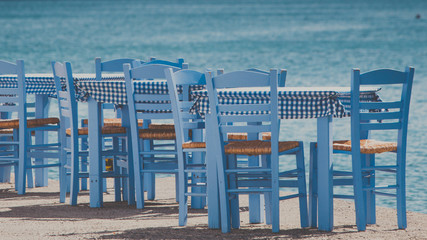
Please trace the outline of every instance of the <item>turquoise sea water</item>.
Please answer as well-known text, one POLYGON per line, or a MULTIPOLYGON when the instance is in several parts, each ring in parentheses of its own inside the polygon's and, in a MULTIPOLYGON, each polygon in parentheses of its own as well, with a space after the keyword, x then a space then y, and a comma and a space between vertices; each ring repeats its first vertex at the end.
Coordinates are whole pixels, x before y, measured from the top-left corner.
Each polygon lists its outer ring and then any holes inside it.
MULTIPOLYGON (((407 190, 408 210, 427 213, 427 83, 427 1, 398 1, 382 0, 344 1, 338 0, 308 1, 180 1, 155 0, 149 1, 0 1, 0 59, 12 61, 19 59, 25 59, 27 73, 50 72, 50 60, 71 61, 74 72, 93 72, 94 57, 101 57, 106 60, 123 57, 146 59, 151 56, 163 59, 174 59, 182 56, 192 69, 200 70, 222 68, 228 71, 257 67, 261 69, 284 68, 288 70, 287 86, 349 86, 351 68, 360 68, 362 72, 382 67, 402 69, 407 65, 415 66, 415 76, 409 126, 407 162, 407 190), (420 20, 414 17, 420 13, 420 20)), ((290 120, 283 123, 281 136, 285 139, 301 139, 307 143, 316 139, 316 120, 290 120)), ((334 123, 334 134, 337 139, 349 138, 349 119, 336 119, 334 123)), ((395 201, 379 197, 378 204, 382 206, 395 207, 395 201)), ((335 167, 344 167, 350 165, 348 160, 337 158, 335 167)), ((307 164, 309 150, 306 146, 305 153, 307 164)), ((86 108, 81 108, 81 115, 85 115, 86 108)), ((384 181, 379 177, 378 182, 384 181)))

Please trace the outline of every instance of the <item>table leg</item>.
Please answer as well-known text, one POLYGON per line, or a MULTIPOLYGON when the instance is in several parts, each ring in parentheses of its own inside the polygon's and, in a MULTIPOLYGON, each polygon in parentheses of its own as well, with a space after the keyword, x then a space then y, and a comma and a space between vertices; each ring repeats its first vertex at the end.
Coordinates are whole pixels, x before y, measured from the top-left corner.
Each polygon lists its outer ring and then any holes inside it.
POLYGON ((317 119, 317 127, 318 161, 318 224, 319 230, 328 231, 333 231, 333 184, 332 179, 333 175, 332 142, 332 116, 325 116, 317 119))
MULTIPOLYGON (((47 95, 36 94, 35 105, 35 117, 38 118, 44 118, 48 116, 48 106, 49 100, 47 95)), ((35 186, 37 187, 41 187, 48 186, 48 168, 38 168, 36 169, 35 170, 35 186)), ((36 144, 42 144, 46 143, 48 135, 43 132, 45 131, 37 131, 35 136, 35 140, 36 144)), ((47 164, 47 159, 43 158, 37 158, 36 157, 35 162, 36 165, 40 165, 47 164)))
POLYGON ((102 157, 101 153, 102 141, 100 132, 101 124, 101 104, 94 100, 95 99, 90 98, 88 102, 88 108, 89 112, 88 117, 88 126, 90 130, 88 135, 89 141, 89 166, 90 196, 90 207, 102 207, 103 203, 102 194, 103 194, 102 171, 102 157))

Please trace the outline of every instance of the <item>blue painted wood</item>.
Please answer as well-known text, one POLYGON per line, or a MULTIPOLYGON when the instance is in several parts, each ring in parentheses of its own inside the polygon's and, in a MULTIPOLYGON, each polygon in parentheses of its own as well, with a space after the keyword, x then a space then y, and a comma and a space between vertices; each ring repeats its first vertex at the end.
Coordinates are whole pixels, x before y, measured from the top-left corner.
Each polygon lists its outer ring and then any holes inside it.
POLYGON ((327 117, 318 118, 317 123, 317 135, 318 150, 317 159, 319 159, 318 170, 318 180, 317 184, 318 194, 318 206, 322 206, 318 208, 318 216, 319 230, 328 231, 332 231, 333 227, 333 203, 332 194, 333 190, 332 185, 332 165, 333 161, 332 156, 332 116, 325 116, 327 117))
MULTIPOLYGON (((35 117, 38 118, 44 118, 49 115, 48 114, 49 100, 47 95, 36 95, 35 110, 35 117)), ((35 186, 37 187, 41 187, 48 186, 48 169, 46 168, 35 169, 35 186)), ((35 138, 36 144, 43 144, 48 141, 47 136, 44 132, 45 131, 39 131, 35 133, 35 138)), ((35 159, 35 163, 36 165, 43 164, 47 164, 48 162, 46 158, 38 158, 40 159, 35 159)))
MULTIPOLYGON (((375 196, 378 195, 397 197, 397 209, 398 227, 402 229, 406 228, 405 179, 405 171, 408 117, 411 92, 414 73, 414 69, 408 66, 405 71, 399 71, 387 69, 381 69, 361 74, 359 69, 353 69, 352 73, 351 90, 351 135, 352 151, 334 151, 334 153, 348 154, 352 156, 352 170, 351 175, 354 188, 354 196, 349 196, 333 195, 329 191, 329 197, 322 196, 325 199, 332 199, 332 197, 343 197, 354 198, 356 211, 356 223, 359 231, 365 230, 367 224, 376 224, 376 213, 375 196), (396 164, 388 165, 378 165, 374 154, 362 154, 360 151, 360 141, 364 139, 369 139, 371 130, 380 131, 387 131, 394 130, 397 134, 397 141, 396 164), (383 89, 390 85, 396 85, 401 88, 400 101, 386 101, 387 96, 383 96, 383 102, 368 103, 360 101, 359 97, 360 93, 360 87, 364 85, 380 85, 383 89), (383 171, 395 173, 397 185, 391 185, 383 187, 375 185, 375 175, 376 171, 383 171), (396 189, 396 194, 385 193, 380 191, 384 189, 396 189), (374 111, 366 111, 367 110, 378 109, 382 112, 374 111)), ((316 166, 319 166, 319 174, 326 169, 320 170, 321 163, 317 164, 317 158, 310 162, 310 177, 314 184, 318 183, 319 189, 310 188, 310 196, 313 195, 313 199, 309 203, 314 206, 310 211, 312 221, 311 226, 315 226, 315 214, 316 194, 319 195, 319 206, 325 207, 320 201, 322 193, 320 179, 326 177, 316 176, 316 166)), ((334 180, 332 185, 348 185, 349 182, 344 180, 334 180)), ((329 171, 330 176, 347 176, 350 174, 337 171, 332 174, 329 171)), ((318 150, 313 143, 311 150, 311 156, 318 150)), ((319 229, 321 222, 322 224, 320 215, 323 210, 319 209, 319 229)), ((321 229, 328 230, 327 226, 323 226, 321 229)), ((321 148, 321 142, 317 148, 321 148)))
MULTIPOLYGON (((136 59, 127 58, 115 59, 102 62, 101 58, 97 57, 95 60, 95 73, 97 81, 102 81, 102 73, 119 73, 123 72, 123 64, 131 64, 135 62, 140 62, 140 60, 136 59)), ((114 104, 105 103, 102 104, 101 119, 104 119, 105 112, 104 110, 109 109, 114 109, 116 118, 121 118, 122 116, 120 107, 117 110, 114 104)), ((115 178, 114 181, 115 187, 116 201, 120 201, 121 196, 121 186, 119 186, 123 180, 119 178, 115 178)), ((121 138, 122 139, 113 138, 113 144, 114 144, 113 148, 118 149, 122 145, 126 145, 125 139, 121 138)), ((122 169, 118 169, 117 162, 118 160, 116 156, 113 160, 113 166, 116 166, 113 171, 117 171, 117 175, 121 171, 127 171, 122 169)), ((103 179, 103 191, 106 192, 106 179, 103 179)), ((133 163, 133 159, 128 159, 128 162, 133 163)), ((86 184, 83 181, 86 181, 86 179, 82 179, 82 183, 82 184, 86 184)), ((130 179, 131 182, 134 182, 134 179, 130 179)), ((127 188, 127 185, 122 187, 127 188)), ((125 184, 128 181, 124 181, 125 184)), ((105 146, 106 142, 103 143, 105 146)), ((105 165, 105 162, 102 163, 105 165)))
POLYGON ((113 138, 118 137, 125 137, 125 134, 100 134, 101 125, 100 118, 101 104, 90 98, 89 101, 89 140, 89 147, 90 151, 89 156, 90 173, 82 172, 81 164, 80 157, 87 157, 87 152, 79 151, 79 141, 82 136, 86 137, 88 136, 78 134, 78 111, 71 66, 68 62, 63 63, 53 62, 52 66, 54 78, 58 99, 58 104, 61 121, 61 142, 65 156, 68 151, 71 156, 69 165, 70 167, 70 205, 76 205, 79 191, 79 178, 89 178, 90 182, 90 207, 101 207, 103 203, 102 197, 103 181, 103 177, 128 177, 128 175, 119 176, 113 173, 103 172, 102 164, 105 156, 125 155, 116 148, 108 149, 108 153, 103 152, 103 137, 113 138), (70 128, 71 135, 66 135, 66 128, 70 128), (65 87, 61 82, 61 78, 65 80, 65 87))
MULTIPOLYGON (((161 101, 157 103, 152 102, 154 95, 146 94, 138 94, 134 93, 134 85, 132 81, 142 79, 153 79, 160 78, 165 79, 165 69, 172 68, 174 72, 180 70, 180 68, 162 64, 142 64, 141 66, 131 69, 130 64, 125 64, 124 69, 126 89, 129 111, 129 116, 131 133, 135 180, 137 208, 144 208, 144 193, 143 189, 145 180, 144 175, 148 174, 165 173, 178 173, 178 165, 176 155, 176 144, 174 139, 169 148, 161 153, 152 149, 156 146, 152 144, 154 139, 141 139, 138 134, 141 127, 137 125, 138 118, 144 121, 142 128, 148 128, 152 120, 157 119, 172 121, 173 117, 171 110, 170 98, 168 94, 160 95, 162 94, 155 95, 155 101, 161 101), (139 102, 150 102, 148 104, 139 102), (162 161, 156 160, 157 159, 162 159, 162 161), (160 112, 157 110, 164 110, 160 112)), ((186 68, 189 65, 184 64, 186 68)), ((154 186, 153 182, 150 187, 154 186)))
MULTIPOLYGON (((207 162, 203 159, 206 154, 206 148, 188 149, 182 149, 182 144, 191 140, 197 142, 202 142, 202 137, 200 132, 205 129, 204 121, 199 116, 189 113, 192 106, 193 102, 189 97, 191 86, 204 86, 206 82, 204 74, 190 70, 183 70, 175 72, 171 68, 165 70, 166 78, 168 82, 168 86, 175 128, 178 158, 179 208, 179 225, 184 226, 187 222, 187 202, 188 196, 202 196, 207 197, 206 190, 206 181, 194 181, 197 179, 192 177, 195 173, 204 173, 199 175, 203 180, 206 176, 207 170, 206 171, 207 162), (182 86, 183 93, 178 92, 177 86, 182 86), (189 185, 195 186, 189 192, 189 185), (189 131, 192 131, 192 138, 189 137, 189 131)), ((195 201, 200 204, 204 201, 195 201)), ((194 206, 199 208, 202 206, 194 206)))
MULTIPOLYGON (((43 116, 39 114, 34 114, 32 110, 28 111, 26 107, 33 108, 38 106, 33 103, 27 104, 26 91, 26 83, 25 78, 24 61, 18 60, 15 64, 3 61, 0 61, 0 74, 10 74, 17 75, 17 88, 0 88, 0 92, 9 96, 0 98, 0 110, 3 116, 17 116, 20 127, 13 129, 13 134, 0 139, 0 145, 3 147, 0 155, 0 165, 5 166, 14 166, 15 170, 15 186, 19 194, 25 194, 26 190, 26 183, 28 183, 28 187, 33 187, 33 169, 36 169, 37 173, 47 173, 44 169, 50 167, 59 167, 60 177, 60 202, 64 201, 65 191, 62 171, 64 158, 59 157, 60 147, 58 142, 47 143, 43 137, 45 131, 58 133, 59 125, 48 125, 37 127, 27 127, 27 120, 43 116), (46 158, 58 159, 53 163, 47 164, 46 158), (35 137, 32 136, 31 132, 35 132, 35 137)), ((44 176, 45 183, 37 182, 38 186, 47 183, 47 174, 44 176)), ((42 106, 40 110, 44 112, 45 108, 42 106)))
POLYGON ((246 70, 213 76, 212 72, 207 72, 206 77, 209 100, 211 108, 210 124, 209 129, 218 129, 206 137, 213 139, 207 148, 214 152, 221 152, 222 159, 217 156, 218 175, 221 215, 221 227, 223 232, 229 232, 231 227, 235 228, 239 227, 239 221, 238 194, 259 193, 267 194, 266 208, 268 212, 267 217, 269 223, 271 219, 273 232, 278 232, 280 224, 279 207, 279 186, 291 185, 289 183, 285 184, 279 177, 279 154, 292 154, 297 156, 297 180, 293 186, 298 186, 299 190, 300 206, 301 223, 303 227, 308 225, 306 194, 305 172, 301 141, 299 147, 279 153, 279 140, 278 97, 278 70, 272 70, 268 73, 252 70, 246 70), (224 138, 228 132, 244 132, 248 134, 257 133, 257 139, 261 139, 261 133, 267 131, 271 132, 271 153, 260 168, 248 163, 236 165, 236 155, 226 155, 224 149, 225 145, 224 138), (247 104, 241 103, 233 107, 229 107, 218 103, 217 88, 238 88, 240 87, 270 87, 270 104, 247 104), (246 111, 259 110, 251 115, 266 115, 259 119, 252 117, 248 119, 246 115, 236 115, 232 117, 226 117, 227 111, 246 111), (258 181, 251 185, 248 179, 261 177, 271 179, 267 186, 259 187, 262 182, 258 181), (270 120, 259 124, 253 124, 253 120, 260 122, 260 119, 270 120))

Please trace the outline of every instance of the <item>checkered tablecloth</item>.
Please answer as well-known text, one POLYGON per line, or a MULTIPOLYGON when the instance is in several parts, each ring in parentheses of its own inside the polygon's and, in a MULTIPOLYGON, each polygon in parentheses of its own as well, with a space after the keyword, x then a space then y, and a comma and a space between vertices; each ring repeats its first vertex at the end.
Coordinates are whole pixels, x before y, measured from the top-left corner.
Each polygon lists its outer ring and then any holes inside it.
MULTIPOLYGON (((41 94, 45 95, 56 96, 56 90, 52 74, 26 74, 26 81, 27 93, 32 94, 41 94)), ((16 75, 0 75, 0 87, 5 88, 17 88, 17 79, 16 75)), ((75 84, 80 81, 87 80, 95 81, 95 74, 73 74, 75 84)), ((103 74, 102 79, 107 81, 112 80, 124 80, 123 74, 103 74)), ((86 97, 86 93, 82 92, 77 88, 76 94, 78 99, 83 99, 86 97)))
MULTIPOLYGON (((331 115, 334 117, 344 117, 349 116, 350 88, 328 87, 301 87, 299 88, 288 87, 284 88, 279 88, 279 117, 282 119, 296 119, 317 118, 331 115)), ((257 88, 256 90, 247 88, 240 88, 232 90, 223 90, 218 92, 220 104, 267 103, 268 103, 270 98, 269 89, 257 88)), ((209 106, 208 98, 206 90, 192 91, 192 97, 195 101, 194 111, 203 116, 208 112, 209 106)), ((365 101, 380 101, 379 97, 377 94, 378 88, 363 88, 361 91, 361 98, 365 101)), ((240 112, 230 112, 229 114, 243 114, 240 112)))
MULTIPOLYGON (((125 82, 122 80, 114 80, 110 81, 80 81, 76 84, 81 91, 85 92, 98 102, 111 103, 121 105, 127 104, 126 90, 125 86, 125 82)), ((134 80, 134 87, 136 93, 147 94, 168 94, 168 88, 166 80, 134 80)), ((178 86, 178 92, 182 92, 182 88, 178 86)), ((196 87, 192 90, 200 89, 200 87, 196 87)), ((83 101, 86 99, 82 99, 83 101)))
MULTIPOLYGON (((284 88, 279 88, 279 110, 280 118, 285 119, 292 119, 315 118, 331 115, 335 117, 344 117, 349 116, 350 96, 350 88, 332 87, 303 87, 297 88, 288 87, 284 88)), ((119 104, 126 104, 126 93, 124 81, 79 81, 77 84, 80 89, 99 102, 119 104)), ((259 88, 255 91, 252 89, 241 88, 234 91, 219 91, 221 103, 237 104, 254 102, 261 103, 267 103, 269 100, 269 91, 259 88)), ((167 83, 165 80, 142 80, 140 81, 134 81, 134 85, 136 93, 155 94, 168 94, 167 83)), ((195 102, 192 111, 203 116, 208 112, 209 104, 206 90, 198 90, 196 89, 191 92, 191 97, 195 102)), ((378 88, 361 88, 361 98, 365 101, 380 101, 379 96, 377 94, 378 88)))

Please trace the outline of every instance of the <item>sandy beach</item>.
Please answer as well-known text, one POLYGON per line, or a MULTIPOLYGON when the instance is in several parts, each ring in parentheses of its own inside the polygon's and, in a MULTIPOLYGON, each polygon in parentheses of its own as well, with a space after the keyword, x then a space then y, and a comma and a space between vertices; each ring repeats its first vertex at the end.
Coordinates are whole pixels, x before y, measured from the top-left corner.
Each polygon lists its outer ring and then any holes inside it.
POLYGON ((145 209, 140 210, 132 206, 128 206, 126 202, 114 202, 113 189, 109 187, 109 193, 104 193, 104 208, 89 208, 89 191, 82 192, 78 199, 79 203, 76 207, 59 203, 58 181, 50 181, 48 187, 29 189, 25 196, 17 195, 11 183, 0 183, 0 239, 281 239, 290 238, 313 239, 427 239, 427 214, 408 212, 408 228, 404 230, 397 230, 396 210, 378 207, 377 212, 377 224, 368 226, 366 232, 358 232, 355 223, 353 201, 334 200, 334 218, 335 228, 333 232, 322 232, 312 228, 302 229, 299 226, 298 204, 296 199, 281 202, 281 232, 273 234, 269 226, 262 224, 249 224, 247 199, 242 199, 241 210, 241 228, 232 230, 230 234, 222 234, 220 230, 207 228, 207 210, 189 210, 188 226, 184 227, 178 227, 178 205, 175 201, 173 178, 163 178, 158 180, 156 201, 147 201, 145 209))

